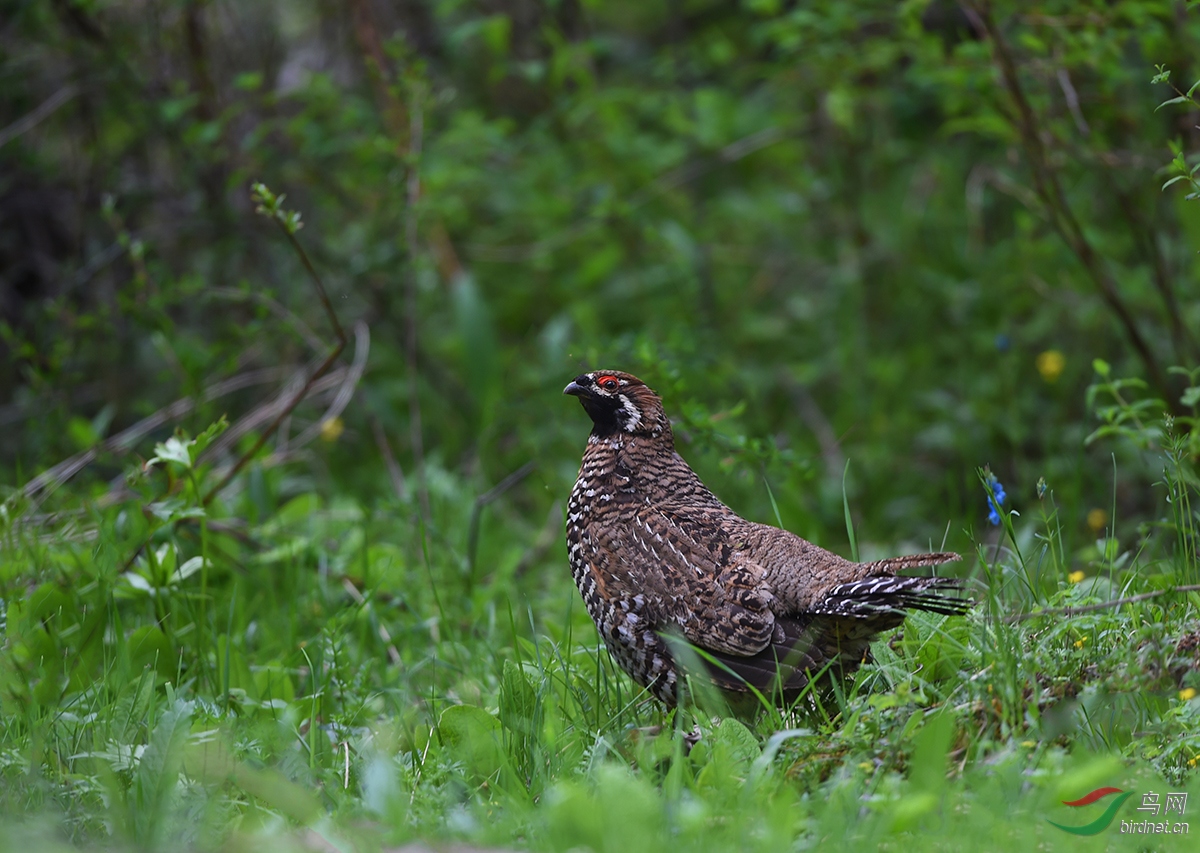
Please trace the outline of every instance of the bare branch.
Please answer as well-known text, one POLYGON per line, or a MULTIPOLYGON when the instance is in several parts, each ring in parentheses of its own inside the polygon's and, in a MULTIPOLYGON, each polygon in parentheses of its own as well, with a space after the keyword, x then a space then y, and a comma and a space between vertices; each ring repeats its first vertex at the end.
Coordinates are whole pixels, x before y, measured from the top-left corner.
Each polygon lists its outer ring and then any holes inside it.
POLYGON ((345 371, 336 396, 323 416, 298 436, 293 443, 302 446, 315 437, 321 430, 325 423, 341 415, 350 401, 365 369, 370 347, 370 338, 368 325, 360 320, 354 327, 355 341, 355 358, 349 369, 345 371))
MULTIPOLYGON (((220 456, 228 451, 244 436, 278 419, 279 413, 285 410, 289 413, 293 410, 296 396, 305 386, 314 371, 310 367, 294 373, 279 394, 238 418, 206 451, 203 458, 208 459, 220 456)), ((343 385, 348 369, 342 368, 330 372, 309 384, 307 394, 311 396, 323 394, 343 385)))
POLYGON ((1090 136, 1090 127, 1082 113, 1078 96, 1066 68, 1062 67, 1057 69, 1056 76, 1070 112, 1078 130, 1084 136, 1090 136))
POLYGON ((1125 302, 1115 281, 1105 268, 1103 259, 1088 239, 1065 195, 1046 150, 1037 116, 1022 87, 1013 56, 1006 40, 992 17, 989 3, 963 1, 960 5, 977 31, 992 44, 994 60, 1016 109, 1015 123, 1033 178, 1035 190, 1055 230, 1075 255, 1088 274, 1100 296, 1121 325, 1130 344, 1140 357, 1153 385, 1162 391, 1167 399, 1174 400, 1174 395, 1168 394, 1166 379, 1149 343, 1143 335, 1130 308, 1125 302))
POLYGON ((468 577, 473 580, 474 578, 479 526, 483 508, 496 500, 524 479, 536 468, 535 460, 530 460, 507 476, 491 489, 475 499, 469 526, 467 549, 468 565, 468 577))
MULTIPOLYGON (((231 479, 237 475, 275 433, 283 422, 309 393, 342 353, 348 341, 331 303, 322 280, 304 249, 295 236, 295 226, 290 226, 278 210, 271 217, 279 227, 300 259, 314 286, 336 336, 337 341, 323 362, 309 376, 303 385, 279 412, 277 416, 262 433, 252 447, 247 450, 221 479, 205 495, 201 503, 207 506, 215 496, 231 479)), ((259 188, 266 189, 256 184, 255 194, 259 188)))
POLYGON ((76 96, 80 92, 79 87, 72 83, 62 87, 37 107, 21 118, 0 130, 0 148, 22 135, 30 130, 76 96))
POLYGON ((407 494, 407 488, 403 472, 389 444, 380 419, 372 414, 370 420, 376 444, 385 462, 392 485, 399 499, 404 500, 407 494))
POLYGON ((1127 604, 1156 598, 1169 593, 1195 592, 1200 590, 1200 585, 1184 585, 1150 592, 1091 605, 1072 607, 1055 608, 1007 616, 1003 621, 1010 624, 1046 616, 1068 616, 1114 608, 1127 604))
MULTIPOLYGON (((22 498, 33 498, 45 489, 48 494, 69 480, 103 453, 125 453, 145 436, 163 425, 174 422, 192 412, 198 404, 197 397, 186 397, 178 400, 103 441, 95 447, 75 455, 46 470, 28 482, 18 493, 22 498)), ((264 368, 239 374, 208 386, 199 397, 199 402, 208 402, 242 389, 279 380, 283 368, 264 368)))

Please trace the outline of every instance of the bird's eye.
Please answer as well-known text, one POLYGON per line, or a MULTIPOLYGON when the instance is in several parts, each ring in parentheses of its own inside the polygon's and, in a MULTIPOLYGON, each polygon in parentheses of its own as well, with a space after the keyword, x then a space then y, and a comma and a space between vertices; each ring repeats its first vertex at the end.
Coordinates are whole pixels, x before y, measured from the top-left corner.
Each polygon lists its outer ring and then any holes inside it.
POLYGON ((601 388, 607 391, 611 391, 616 390, 619 386, 619 380, 612 376, 605 376, 597 379, 597 385, 601 388))

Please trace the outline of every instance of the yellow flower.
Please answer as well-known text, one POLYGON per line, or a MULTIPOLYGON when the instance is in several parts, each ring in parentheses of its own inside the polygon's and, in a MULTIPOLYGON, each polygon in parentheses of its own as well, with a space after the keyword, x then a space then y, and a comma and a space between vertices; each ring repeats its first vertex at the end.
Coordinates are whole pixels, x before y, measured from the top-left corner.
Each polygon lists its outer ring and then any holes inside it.
POLYGON ((1085 577, 1085 573, 1081 570, 1076 571, 1072 572, 1068 575, 1068 580, 1072 583, 1078 583, 1082 581, 1085 577))
POLYGON ((344 431, 344 425, 340 417, 333 417, 323 422, 320 427, 320 435, 323 440, 330 443, 334 442, 341 436, 344 431))
POLYGON ((1088 513, 1086 518, 1088 526, 1092 531, 1097 533, 1104 530, 1108 522, 1108 514, 1103 508, 1093 508, 1088 513))
POLYGON ((1054 383, 1062 373, 1065 367, 1065 357, 1061 351, 1051 349, 1038 354, 1036 361, 1036 368, 1046 383, 1054 383))
POLYGON ((1074 647, 1077 649, 1082 649, 1089 638, 1086 634, 1074 643, 1074 647))
POLYGON ((1189 701, 1197 695, 1197 689, 1189 687, 1179 691, 1178 697, 1184 701, 1189 701))
POLYGON ((1187 762, 1190 767, 1195 767, 1197 764, 1197 759, 1198 758, 1194 757, 1187 762))

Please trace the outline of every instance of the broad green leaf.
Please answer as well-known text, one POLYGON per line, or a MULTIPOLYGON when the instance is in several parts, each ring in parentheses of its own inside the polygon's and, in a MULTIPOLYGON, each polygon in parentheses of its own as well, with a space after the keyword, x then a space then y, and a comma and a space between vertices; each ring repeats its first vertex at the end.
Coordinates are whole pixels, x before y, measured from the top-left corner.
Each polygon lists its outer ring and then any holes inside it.
POLYGON ((438 734, 449 755, 461 762, 469 772, 478 777, 489 778, 501 768, 504 761, 500 737, 501 724, 496 717, 479 707, 467 705, 458 705, 447 708, 442 714, 438 723, 438 734))

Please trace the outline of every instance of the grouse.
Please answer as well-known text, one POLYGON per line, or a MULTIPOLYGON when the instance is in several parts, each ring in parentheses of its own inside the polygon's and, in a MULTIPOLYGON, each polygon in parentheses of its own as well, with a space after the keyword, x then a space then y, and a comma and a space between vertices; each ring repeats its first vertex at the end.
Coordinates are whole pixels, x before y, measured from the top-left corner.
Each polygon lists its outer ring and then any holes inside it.
POLYGON ((617 663, 658 699, 673 707, 685 672, 666 637, 672 634, 693 646, 708 678, 720 689, 736 695, 756 691, 780 705, 794 702, 815 675, 828 671, 849 675, 866 658, 873 636, 901 624, 908 608, 955 616, 965 613, 971 601, 942 593, 963 588, 960 579, 899 575, 898 571, 960 560, 955 553, 918 554, 866 563, 850 562, 785 530, 741 519, 709 490, 675 450, 671 427, 658 394, 637 378, 621 371, 605 370, 578 375, 563 391, 578 398, 593 422, 579 475, 568 502, 566 537, 573 578, 602 639, 617 663))

